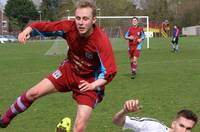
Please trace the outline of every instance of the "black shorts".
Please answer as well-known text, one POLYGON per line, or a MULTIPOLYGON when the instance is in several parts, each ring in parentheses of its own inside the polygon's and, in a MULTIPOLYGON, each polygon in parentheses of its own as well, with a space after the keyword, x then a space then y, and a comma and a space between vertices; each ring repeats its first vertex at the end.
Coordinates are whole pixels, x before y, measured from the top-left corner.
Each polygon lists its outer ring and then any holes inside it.
POLYGON ((173 38, 171 42, 174 44, 174 43, 177 44, 178 44, 178 39, 180 38, 176 37, 175 41, 173 38))

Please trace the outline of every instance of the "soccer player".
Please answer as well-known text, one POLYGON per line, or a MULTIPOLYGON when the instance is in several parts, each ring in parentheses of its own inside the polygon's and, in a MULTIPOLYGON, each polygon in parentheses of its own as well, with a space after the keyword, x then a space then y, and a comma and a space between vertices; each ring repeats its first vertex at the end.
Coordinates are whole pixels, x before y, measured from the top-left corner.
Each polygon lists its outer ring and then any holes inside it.
POLYGON ((125 39, 129 40, 128 52, 129 54, 131 69, 131 78, 134 79, 136 75, 137 63, 140 53, 140 52, 142 48, 142 41, 143 41, 145 37, 144 33, 143 28, 138 26, 138 24, 139 22, 137 17, 133 17, 132 21, 132 25, 125 34, 125 39))
POLYGON ((171 43, 171 46, 172 52, 178 52, 179 48, 179 42, 178 44, 179 39, 180 31, 179 27, 176 25, 174 25, 173 31, 173 35, 171 43))
POLYGON ((161 122, 157 120, 152 118, 142 117, 130 117, 126 115, 130 112, 135 112, 141 109, 141 107, 139 103, 139 100, 135 99, 137 100, 129 100, 124 103, 123 109, 116 113, 113 119, 113 123, 120 127, 123 127, 123 130, 127 129, 134 130, 134 132, 191 132, 194 127, 197 123, 198 122, 198 118, 196 114, 189 110, 184 109, 179 111, 176 116, 176 118, 172 121, 171 128, 167 127, 166 125, 161 122))
POLYGON ((28 108, 30 107, 32 103, 41 97, 52 93, 59 92, 67 92, 72 91, 73 97, 77 103, 77 113, 73 129, 74 132, 84 132, 93 110, 97 104, 102 101, 104 94, 104 86, 110 82, 116 74, 117 70, 115 59, 111 44, 109 39, 105 33, 97 26, 95 25, 96 19, 96 8, 93 3, 85 1, 77 1, 75 9, 75 20, 64 20, 52 22, 36 22, 31 24, 27 27, 19 34, 18 38, 20 43, 25 44, 29 35, 33 36, 41 34, 45 36, 60 36, 66 40, 69 47, 67 59, 63 63, 60 67, 51 74, 50 74, 40 82, 19 96, 6 112, 1 116, 0 121, 0 127, 3 128, 7 127, 13 118, 20 113, 24 112, 28 108))

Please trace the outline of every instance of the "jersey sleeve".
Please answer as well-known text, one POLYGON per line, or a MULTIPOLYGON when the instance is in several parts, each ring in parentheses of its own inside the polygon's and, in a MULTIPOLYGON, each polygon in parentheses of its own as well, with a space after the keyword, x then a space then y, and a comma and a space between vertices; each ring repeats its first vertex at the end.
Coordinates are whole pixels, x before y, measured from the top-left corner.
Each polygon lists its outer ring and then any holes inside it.
POLYGON ((31 36, 33 37, 38 35, 46 37, 53 36, 57 36, 64 37, 64 34, 69 31, 72 25, 73 25, 73 21, 61 20, 63 21, 47 22, 35 22, 29 25, 32 29, 31 36))
POLYGON ((145 34, 143 30, 142 28, 141 35, 142 40, 146 39, 145 38, 145 34))
POLYGON ((126 32, 124 37, 126 38, 124 39, 128 39, 129 35, 129 31, 126 32))
POLYGON ((129 27, 129 28, 125 33, 124 38, 125 36, 125 40, 126 38, 127 40, 130 35, 131 27, 129 27))
POLYGON ((137 131, 141 131, 140 130, 144 124, 144 123, 138 120, 140 119, 136 117, 132 117, 126 116, 125 118, 125 122, 123 127, 123 131, 124 130, 128 129, 133 130, 137 132, 137 131))
POLYGON ((168 132, 169 128, 164 124, 157 120, 152 118, 142 117, 132 117, 126 116, 125 119, 125 123, 123 127, 123 130, 130 129, 135 131, 136 132, 144 131, 147 132, 168 132))
POLYGON ((111 43, 110 42, 107 36, 104 35, 100 38, 102 38, 101 41, 98 42, 102 44, 98 44, 97 49, 97 50, 99 57, 101 65, 99 69, 100 73, 98 78, 101 78, 107 80, 107 83, 111 81, 113 79, 117 72, 117 68, 115 59, 114 54, 111 43))

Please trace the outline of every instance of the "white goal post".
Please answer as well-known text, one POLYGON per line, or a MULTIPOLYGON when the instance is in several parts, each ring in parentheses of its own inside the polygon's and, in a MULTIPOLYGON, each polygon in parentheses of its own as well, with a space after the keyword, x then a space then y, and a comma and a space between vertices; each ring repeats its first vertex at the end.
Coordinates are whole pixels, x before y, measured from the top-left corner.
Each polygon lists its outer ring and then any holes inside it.
MULTIPOLYGON (((147 49, 151 48, 150 47, 149 42, 149 36, 150 38, 149 31, 149 16, 97 16, 97 23, 101 28, 105 30, 109 37, 113 38, 113 37, 115 38, 124 36, 125 31, 129 30, 127 29, 132 25, 132 21, 131 23, 133 17, 137 17, 139 20, 139 24, 144 28, 145 32, 146 39, 147 45, 147 49), (114 32, 114 36, 113 34, 114 32)), ((73 19, 76 17, 72 16, 68 16, 67 19, 73 19)))

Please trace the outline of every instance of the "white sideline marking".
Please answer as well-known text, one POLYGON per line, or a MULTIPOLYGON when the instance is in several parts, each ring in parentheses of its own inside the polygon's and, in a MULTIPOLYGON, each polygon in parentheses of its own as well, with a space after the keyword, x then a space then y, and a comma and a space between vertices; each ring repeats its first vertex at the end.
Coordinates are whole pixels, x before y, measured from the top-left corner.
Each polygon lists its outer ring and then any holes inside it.
POLYGON ((68 47, 65 41, 61 39, 56 39, 53 44, 50 48, 45 54, 46 55, 63 55, 67 53, 68 47), (63 43, 65 43, 65 46, 63 46, 63 43))

